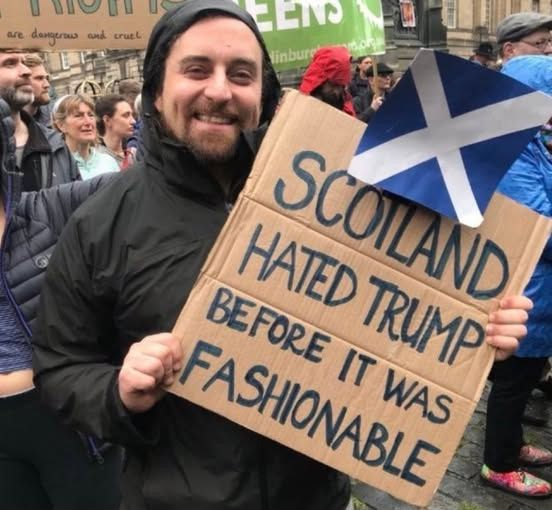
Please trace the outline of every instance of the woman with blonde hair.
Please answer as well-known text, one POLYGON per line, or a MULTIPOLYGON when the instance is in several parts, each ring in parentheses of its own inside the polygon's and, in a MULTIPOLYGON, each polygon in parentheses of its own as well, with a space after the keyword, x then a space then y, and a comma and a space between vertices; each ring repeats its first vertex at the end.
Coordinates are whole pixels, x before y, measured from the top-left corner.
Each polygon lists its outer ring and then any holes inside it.
POLYGON ((82 177, 85 180, 104 173, 119 171, 119 166, 116 160, 111 156, 96 150, 97 139, 97 122, 94 104, 90 99, 83 95, 67 95, 59 104, 53 114, 54 125, 62 134, 68 147, 76 161, 82 177))

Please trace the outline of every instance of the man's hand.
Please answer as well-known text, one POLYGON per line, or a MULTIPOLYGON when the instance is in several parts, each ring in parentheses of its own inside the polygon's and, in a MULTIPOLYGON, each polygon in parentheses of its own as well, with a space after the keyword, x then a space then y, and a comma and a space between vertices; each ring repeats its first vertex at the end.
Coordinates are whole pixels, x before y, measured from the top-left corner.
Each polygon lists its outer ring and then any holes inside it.
POLYGON ((506 359, 515 352, 519 345, 519 340, 527 334, 527 329, 525 325, 528 318, 528 312, 533 306, 532 301, 524 296, 508 296, 501 300, 499 309, 489 315, 489 322, 486 329, 487 336, 486 339, 488 344, 496 348, 495 361, 501 361, 506 359))
POLYGON ((183 352, 178 338, 170 333, 162 333, 146 337, 142 340, 133 344, 124 360, 118 377, 119 395, 124 405, 130 412, 137 413, 148 411, 165 393, 163 387, 172 383, 175 376, 182 368, 183 352))

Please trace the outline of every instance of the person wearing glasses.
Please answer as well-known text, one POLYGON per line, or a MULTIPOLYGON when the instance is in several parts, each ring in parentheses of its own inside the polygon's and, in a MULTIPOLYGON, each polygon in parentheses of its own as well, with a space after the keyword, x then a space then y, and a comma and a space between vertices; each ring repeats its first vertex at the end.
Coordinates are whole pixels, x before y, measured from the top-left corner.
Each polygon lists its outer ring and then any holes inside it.
POLYGON ((499 53, 504 64, 513 57, 524 55, 548 55, 552 54, 552 41, 550 30, 552 27, 552 16, 545 15, 535 12, 520 12, 509 16, 503 19, 497 26, 497 42, 499 46, 499 53))

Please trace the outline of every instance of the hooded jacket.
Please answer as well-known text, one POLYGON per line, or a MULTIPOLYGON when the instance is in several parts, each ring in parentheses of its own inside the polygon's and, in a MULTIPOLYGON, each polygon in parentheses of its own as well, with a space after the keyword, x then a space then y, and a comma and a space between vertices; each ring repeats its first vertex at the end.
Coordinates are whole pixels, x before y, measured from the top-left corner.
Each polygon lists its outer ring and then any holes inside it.
MULTIPOLYGON (((303 76, 299 89, 303 93, 309 95, 320 86, 327 81, 340 85, 344 87, 348 87, 351 81, 351 56, 347 48, 339 46, 333 46, 319 48, 314 54, 312 60, 303 76)), ((347 89, 345 89, 345 102, 343 107, 343 111, 351 116, 355 116, 351 96, 347 89)))
MULTIPOLYGON (((499 184, 498 191, 539 213, 552 218, 552 155, 537 135, 527 146, 505 175, 499 184)), ((528 333, 515 354, 520 357, 536 357, 541 358, 552 356, 552 322, 551 318, 552 300, 552 240, 549 238, 533 274, 523 293, 533 300, 534 306, 530 312, 527 327, 528 333)), ((552 60, 545 55, 516 57, 505 63, 502 72, 542 92, 552 95, 552 60)))
POLYGON ((261 122, 271 120, 280 95, 279 85, 260 35, 251 16, 227 0, 191 0, 162 17, 152 33, 146 56, 143 96, 144 118, 144 160, 119 176, 113 184, 98 193, 72 217, 50 262, 42 297, 35 344, 35 378, 44 400, 71 424, 94 435, 128 446, 122 489, 125 508, 136 510, 166 510, 170 509, 217 510, 314 509, 343 510, 349 498, 348 478, 336 471, 172 394, 168 394, 148 412, 131 416, 122 405, 117 388, 118 368, 131 344, 150 334, 171 330, 209 252, 227 218, 229 204, 234 201, 251 168, 260 131, 241 137, 236 157, 229 169, 233 176, 230 192, 227 196, 213 177, 181 144, 159 133, 152 102, 159 87, 160 73, 172 41, 206 13, 215 12, 239 19, 252 30, 262 47, 266 62, 261 122))

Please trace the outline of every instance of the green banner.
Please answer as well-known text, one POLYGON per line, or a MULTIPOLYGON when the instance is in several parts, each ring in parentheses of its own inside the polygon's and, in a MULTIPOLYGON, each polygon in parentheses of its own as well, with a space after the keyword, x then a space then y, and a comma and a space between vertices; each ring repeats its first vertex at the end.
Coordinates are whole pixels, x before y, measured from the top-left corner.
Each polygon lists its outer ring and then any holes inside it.
POLYGON ((383 14, 380 0, 233 0, 249 12, 255 19, 270 51, 272 62, 278 70, 283 70, 306 66, 309 62, 313 53, 321 46, 334 45, 346 45, 353 56, 381 54, 385 53, 385 44, 383 14))

